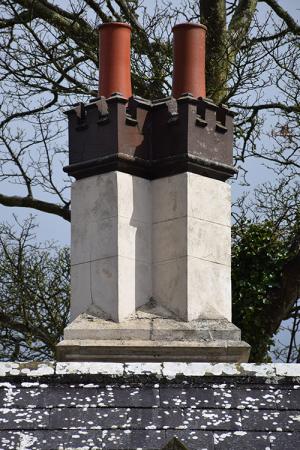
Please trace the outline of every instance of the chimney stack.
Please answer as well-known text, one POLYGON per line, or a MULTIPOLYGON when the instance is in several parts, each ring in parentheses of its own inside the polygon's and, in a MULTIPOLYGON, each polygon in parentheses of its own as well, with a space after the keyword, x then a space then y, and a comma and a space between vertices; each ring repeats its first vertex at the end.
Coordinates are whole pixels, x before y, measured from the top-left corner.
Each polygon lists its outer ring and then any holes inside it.
POLYGON ((232 163, 233 113, 223 105, 218 106, 205 98, 205 27, 200 24, 181 24, 174 27, 174 67, 173 96, 158 100, 132 96, 130 77, 130 25, 111 22, 100 27, 100 76, 99 97, 86 104, 79 104, 67 112, 69 123, 69 165, 63 169, 77 180, 72 184, 71 263, 71 324, 66 327, 63 341, 57 345, 57 358, 62 361, 152 361, 247 362, 249 355, 249 346, 241 341, 240 330, 231 323, 230 235, 231 219, 230 186, 224 182, 236 172, 232 163))

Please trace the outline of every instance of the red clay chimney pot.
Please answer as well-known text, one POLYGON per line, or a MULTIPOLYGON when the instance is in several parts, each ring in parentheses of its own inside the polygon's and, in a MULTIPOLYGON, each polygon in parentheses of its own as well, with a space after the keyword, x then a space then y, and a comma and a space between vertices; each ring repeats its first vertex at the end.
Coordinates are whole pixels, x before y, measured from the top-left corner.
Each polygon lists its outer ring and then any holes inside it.
POLYGON ((182 23, 173 27, 174 38, 173 47, 174 62, 172 95, 176 98, 180 97, 183 93, 190 93, 195 97, 206 97, 205 72, 205 41, 207 28, 203 24, 189 23, 182 23))
POLYGON ((126 99, 132 96, 130 65, 130 46, 131 28, 130 24, 119 22, 102 23, 99 27, 99 70, 100 74, 99 79, 99 96, 109 97, 112 94, 116 92, 121 93, 126 99))

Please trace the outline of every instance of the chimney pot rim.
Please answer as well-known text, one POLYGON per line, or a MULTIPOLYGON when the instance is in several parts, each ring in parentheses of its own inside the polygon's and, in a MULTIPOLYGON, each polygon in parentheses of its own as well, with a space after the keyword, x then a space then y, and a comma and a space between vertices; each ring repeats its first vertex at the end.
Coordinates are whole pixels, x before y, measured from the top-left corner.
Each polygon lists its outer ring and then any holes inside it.
POLYGON ((173 33, 175 29, 181 28, 201 28, 207 31, 207 27, 204 25, 200 23, 186 22, 182 23, 180 23, 175 25, 172 29, 173 33))
POLYGON ((129 28, 131 31, 132 27, 130 24, 129 24, 125 22, 106 22, 101 24, 97 27, 99 31, 101 28, 114 27, 122 27, 129 28))

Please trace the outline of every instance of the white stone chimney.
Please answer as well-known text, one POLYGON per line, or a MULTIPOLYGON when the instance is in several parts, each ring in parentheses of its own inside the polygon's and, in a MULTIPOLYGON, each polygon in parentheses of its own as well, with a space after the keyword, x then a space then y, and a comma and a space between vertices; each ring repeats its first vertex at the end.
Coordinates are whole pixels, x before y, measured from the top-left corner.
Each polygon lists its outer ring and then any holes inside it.
POLYGON ((231 206, 230 187, 225 181, 235 173, 232 163, 233 114, 223 105, 217 106, 205 97, 205 27, 199 24, 180 24, 174 28, 174 59, 173 96, 159 100, 148 100, 131 95, 130 70, 130 25, 113 23, 100 27, 100 96, 86 105, 80 104, 68 111, 70 164, 64 170, 76 179, 72 186, 71 291, 71 322, 64 331, 64 340, 57 345, 57 358, 62 361, 215 361, 244 362, 248 360, 250 348, 241 338, 239 329, 231 323, 231 206), (101 79, 106 86, 101 89, 101 79))

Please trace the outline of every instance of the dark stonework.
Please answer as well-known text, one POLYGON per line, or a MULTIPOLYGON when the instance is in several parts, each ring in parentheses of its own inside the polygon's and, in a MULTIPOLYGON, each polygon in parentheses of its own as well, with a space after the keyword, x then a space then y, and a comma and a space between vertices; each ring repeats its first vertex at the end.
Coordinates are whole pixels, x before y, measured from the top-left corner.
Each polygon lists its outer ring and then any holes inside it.
POLYGON ((207 99, 197 99, 187 94, 176 100, 172 97, 152 102, 136 97, 130 98, 128 104, 126 99, 117 94, 109 98, 99 98, 86 105, 80 104, 67 112, 69 123, 69 165, 63 169, 77 179, 114 170, 125 172, 149 179, 153 179, 189 171, 224 181, 236 173, 232 163, 233 113, 223 105, 217 106, 207 99))
POLYGON ((300 448, 300 426, 299 377, 276 375, 271 364, 269 377, 255 374, 255 367, 264 369, 268 373, 268 365, 207 365, 207 375, 197 375, 205 365, 183 366, 168 363, 164 365, 128 364, 124 365, 83 363, 74 366, 63 363, 51 366, 44 366, 38 375, 24 363, 19 365, 13 363, 14 368, 5 367, 0 376, 0 450, 76 450, 114 450, 257 450, 295 450, 300 448), (226 370, 237 375, 212 375, 226 370), (181 372, 188 369, 193 368, 194 375, 186 375, 181 372))

